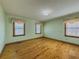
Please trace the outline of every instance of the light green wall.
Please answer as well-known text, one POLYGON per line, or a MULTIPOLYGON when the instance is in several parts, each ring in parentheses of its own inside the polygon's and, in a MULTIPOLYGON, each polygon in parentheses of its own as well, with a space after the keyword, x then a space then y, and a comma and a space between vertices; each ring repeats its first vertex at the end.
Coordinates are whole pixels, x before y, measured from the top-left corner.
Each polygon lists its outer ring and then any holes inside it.
POLYGON ((0 7, 0 53, 1 53, 5 43, 4 44, 5 36, 5 17, 4 12, 1 6, 0 7))
POLYGON ((6 39, 8 39, 4 42, 9 43, 19 41, 25 40, 33 38, 35 38, 43 36, 43 24, 41 22, 42 26, 42 33, 40 34, 35 34, 35 23, 38 23, 39 21, 29 19, 24 17, 19 17, 21 16, 17 17, 19 16, 7 16, 6 25, 6 39), (13 25, 11 19, 12 18, 16 18, 23 19, 25 22, 25 26, 26 30, 25 28, 26 32, 25 34, 27 34, 25 36, 21 36, 13 37, 13 25))
POLYGON ((57 18, 51 20, 46 22, 44 25, 44 36, 51 38, 54 38, 59 40, 68 42, 72 43, 77 44, 79 45, 79 38, 67 37, 64 36, 64 22, 67 18, 71 18, 77 16, 78 18, 79 14, 79 13, 74 14, 70 15, 57 18))

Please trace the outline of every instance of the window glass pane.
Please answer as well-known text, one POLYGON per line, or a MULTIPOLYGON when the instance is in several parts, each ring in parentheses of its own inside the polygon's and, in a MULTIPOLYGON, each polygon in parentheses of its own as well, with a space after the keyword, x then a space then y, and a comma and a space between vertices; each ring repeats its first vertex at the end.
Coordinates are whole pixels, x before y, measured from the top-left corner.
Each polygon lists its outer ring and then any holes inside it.
POLYGON ((67 20, 65 23, 65 35, 68 36, 75 37, 79 37, 79 19, 75 19, 71 20, 67 20))
POLYGON ((41 24, 36 24, 36 33, 41 33, 41 29, 40 31, 41 27, 41 24))

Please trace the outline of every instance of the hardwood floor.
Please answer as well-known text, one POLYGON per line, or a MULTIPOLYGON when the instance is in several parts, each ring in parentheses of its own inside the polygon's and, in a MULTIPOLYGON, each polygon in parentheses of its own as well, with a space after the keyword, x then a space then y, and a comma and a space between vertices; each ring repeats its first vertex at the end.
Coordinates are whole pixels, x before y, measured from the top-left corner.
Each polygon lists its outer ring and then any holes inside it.
POLYGON ((0 58, 1 59, 79 59, 79 46, 77 46, 69 44, 62 42, 57 41, 46 38, 38 38, 40 39, 36 39, 27 41, 21 43, 8 45, 6 46, 4 51, 1 57, 0 58))

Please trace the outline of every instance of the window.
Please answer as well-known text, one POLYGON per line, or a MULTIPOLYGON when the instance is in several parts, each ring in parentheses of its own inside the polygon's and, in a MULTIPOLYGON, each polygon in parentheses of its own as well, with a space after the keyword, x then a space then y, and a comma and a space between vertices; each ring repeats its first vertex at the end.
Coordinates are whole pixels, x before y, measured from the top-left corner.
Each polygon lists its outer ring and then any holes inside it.
POLYGON ((13 36, 24 36, 25 34, 25 25, 24 21, 16 19, 13 23, 13 36))
POLYGON ((39 23, 35 24, 35 32, 36 34, 40 34, 41 32, 41 25, 42 24, 39 23))
POLYGON ((74 37, 78 37, 79 39, 79 19, 72 19, 74 20, 69 20, 65 22, 65 35, 67 36, 74 37))

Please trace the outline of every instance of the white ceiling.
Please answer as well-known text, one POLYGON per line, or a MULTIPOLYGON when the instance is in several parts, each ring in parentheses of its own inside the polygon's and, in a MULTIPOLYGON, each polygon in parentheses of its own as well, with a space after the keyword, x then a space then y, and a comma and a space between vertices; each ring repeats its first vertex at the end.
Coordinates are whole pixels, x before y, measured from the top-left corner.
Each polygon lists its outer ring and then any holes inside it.
POLYGON ((2 0, 1 2, 3 7, 4 7, 5 12, 9 14, 17 15, 27 17, 38 20, 43 21, 45 21, 55 17, 57 17, 69 14, 75 12, 79 12, 79 0, 2 0), (45 16, 45 14, 44 16, 42 12, 44 11, 48 11, 46 10, 50 11, 49 15, 45 16))

